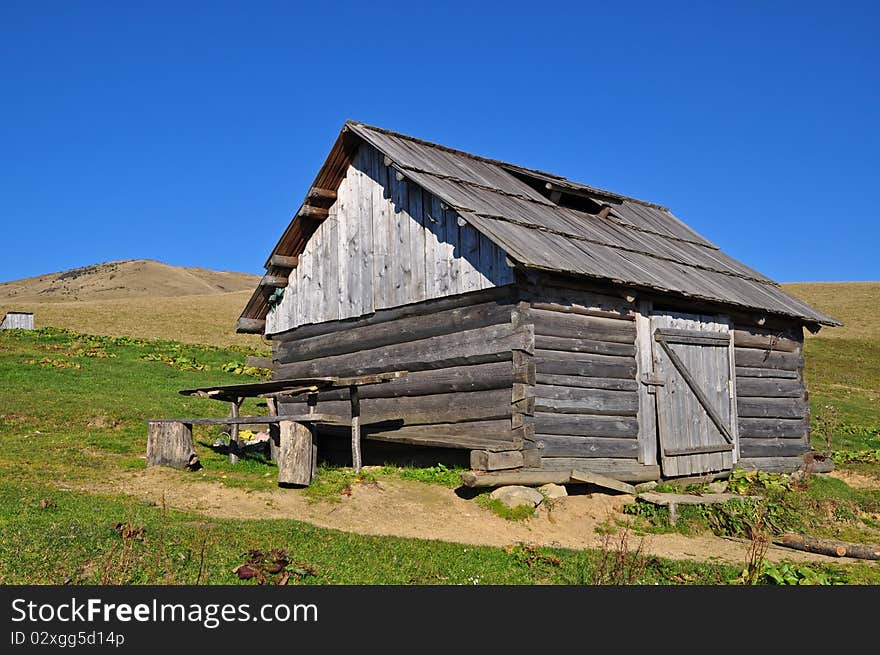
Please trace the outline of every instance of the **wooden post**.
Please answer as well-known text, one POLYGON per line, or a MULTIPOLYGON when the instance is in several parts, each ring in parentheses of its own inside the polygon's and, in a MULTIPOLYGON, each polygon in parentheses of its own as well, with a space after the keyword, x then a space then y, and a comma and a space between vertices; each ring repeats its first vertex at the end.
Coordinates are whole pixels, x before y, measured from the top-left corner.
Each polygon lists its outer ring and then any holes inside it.
POLYGON ((198 459, 193 448, 192 425, 187 423, 162 421, 149 422, 146 456, 147 467, 159 465, 180 468, 198 468, 198 459))
POLYGON ((276 430, 272 430, 273 438, 278 437, 278 481, 279 485, 309 486, 313 475, 313 443, 312 428, 304 424, 291 421, 280 421, 276 430))
MULTIPOLYGON (((278 460, 278 445, 273 437, 272 424, 269 428, 270 437, 269 442, 269 455, 272 462, 277 464, 278 460)), ((267 400, 268 416, 278 416, 277 405, 277 399, 270 397, 267 400)))
MULTIPOLYGON (((236 422, 230 425, 230 436, 229 451, 230 463, 234 465, 238 462, 240 449, 239 436, 239 426, 236 422)), ((236 398, 231 404, 231 418, 239 418, 239 410, 243 400, 242 398, 236 398)))
POLYGON ((353 465, 355 472, 360 472, 362 466, 361 457, 360 428, 360 417, 359 388, 355 384, 349 387, 350 394, 351 410, 352 451, 353 465))

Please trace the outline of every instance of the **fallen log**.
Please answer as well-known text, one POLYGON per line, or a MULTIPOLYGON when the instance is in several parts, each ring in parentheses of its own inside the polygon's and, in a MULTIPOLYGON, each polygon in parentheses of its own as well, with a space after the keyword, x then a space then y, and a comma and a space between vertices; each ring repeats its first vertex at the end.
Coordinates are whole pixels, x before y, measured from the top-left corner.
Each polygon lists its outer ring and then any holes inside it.
POLYGON ((796 550, 826 555, 834 557, 847 557, 872 560, 880 560, 880 545, 867 545, 816 538, 805 535, 793 533, 785 533, 775 544, 787 547, 796 550))

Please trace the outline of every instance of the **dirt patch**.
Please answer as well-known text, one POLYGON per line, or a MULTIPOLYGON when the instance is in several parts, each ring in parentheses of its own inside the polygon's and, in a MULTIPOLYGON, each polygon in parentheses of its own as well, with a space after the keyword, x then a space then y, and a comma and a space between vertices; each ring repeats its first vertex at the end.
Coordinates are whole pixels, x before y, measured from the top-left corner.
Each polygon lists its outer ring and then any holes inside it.
POLYGON ((880 479, 853 471, 836 469, 826 474, 829 476, 845 482, 849 487, 860 489, 870 489, 875 490, 880 489, 880 479))
MULTIPOLYGON (((602 538, 595 528, 624 516, 622 508, 634 496, 597 493, 569 496, 539 507, 535 517, 519 522, 506 521, 443 486, 390 478, 371 485, 353 484, 350 496, 340 496, 339 502, 312 501, 300 490, 246 491, 213 483, 182 479, 183 473, 167 469, 152 468, 147 470, 122 473, 113 480, 95 482, 86 490, 122 493, 162 503, 163 494, 167 506, 218 518, 255 519, 279 518, 300 520, 322 527, 369 535, 407 537, 478 545, 501 546, 519 543, 580 549, 601 547, 602 538)), ((630 538, 630 545, 635 548, 642 541, 642 552, 667 558, 742 564, 747 560, 749 544, 713 536, 684 536, 677 533, 630 538)), ((836 561, 832 558, 770 546, 767 555, 769 561, 836 561)))

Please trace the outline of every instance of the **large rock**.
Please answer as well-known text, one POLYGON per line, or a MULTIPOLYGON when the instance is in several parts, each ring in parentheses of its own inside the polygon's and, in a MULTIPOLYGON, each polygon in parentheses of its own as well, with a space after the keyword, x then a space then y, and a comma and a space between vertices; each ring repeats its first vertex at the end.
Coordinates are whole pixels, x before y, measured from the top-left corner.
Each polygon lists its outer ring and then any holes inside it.
POLYGON ((538 506, 544 499, 543 495, 535 489, 528 487, 516 485, 500 487, 491 492, 490 497, 501 502, 505 507, 512 508, 525 505, 534 507, 538 506))
POLYGON ((551 500, 568 496, 567 490, 565 486, 553 483, 547 483, 537 488, 537 491, 541 493, 545 498, 551 500))

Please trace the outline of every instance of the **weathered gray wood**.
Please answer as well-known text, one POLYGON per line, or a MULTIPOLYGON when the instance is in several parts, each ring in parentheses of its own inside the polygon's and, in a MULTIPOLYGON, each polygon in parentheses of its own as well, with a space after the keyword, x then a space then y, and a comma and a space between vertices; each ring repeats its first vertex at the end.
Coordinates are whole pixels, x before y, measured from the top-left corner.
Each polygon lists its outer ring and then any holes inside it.
POLYGON ((536 372, 535 384, 585 389, 598 389, 635 392, 639 390, 639 385, 634 379, 620 378, 599 378, 586 376, 568 375, 555 375, 536 372))
MULTIPOLYGON (((272 437, 272 432, 270 427, 269 452, 270 460, 277 465, 279 449, 279 444, 272 437)), ((278 417, 278 409, 276 400, 273 398, 267 398, 267 409, 270 417, 278 417)))
POLYGON ((665 382, 662 386, 655 387, 660 441, 660 457, 664 475, 673 477, 729 469, 733 461, 733 452, 707 452, 714 446, 724 443, 735 444, 736 440, 731 428, 732 419, 731 410, 729 356, 730 338, 722 339, 718 334, 729 330, 727 323, 714 316, 665 312, 656 312, 652 315, 654 374, 665 382), (695 333, 707 332, 710 336, 705 343, 668 343, 662 331, 669 331, 682 337, 695 333), (676 452, 689 454, 676 455, 668 454, 676 452))
POLYGON ((460 476, 463 484, 468 487, 475 488, 495 487, 509 485, 540 486, 547 483, 564 484, 571 482, 570 470, 562 471, 523 470, 519 471, 489 472, 470 471, 462 472, 460 476))
MULTIPOLYGON (((619 303, 620 311, 615 311, 611 309, 601 309, 598 307, 589 307, 584 305, 572 304, 564 304, 560 302, 549 302, 538 300, 533 300, 530 304, 535 309, 582 315, 603 318, 607 318, 630 321, 634 320, 633 313, 623 303, 619 303)), ((528 294, 527 297, 533 298, 548 297, 547 291, 536 288, 523 289, 524 295, 528 294)))
MULTIPOLYGON (((237 420, 233 420, 229 425, 230 432, 229 451, 230 464, 236 464, 239 459, 239 454, 241 450, 241 446, 239 438, 239 424, 237 420)), ((237 398, 230 403, 231 409, 231 419, 237 419, 240 417, 240 407, 243 399, 237 398)))
POLYGON ((628 458, 633 458, 637 457, 639 450, 638 438, 630 438, 592 437, 535 433, 533 444, 541 448, 543 457, 583 457, 587 458, 602 457, 613 458, 617 457, 628 458))
POLYGON ((609 318, 604 318, 537 309, 529 309, 529 318, 534 323, 536 334, 574 339, 583 339, 632 344, 635 340, 635 330, 633 322, 609 318))
POLYGON ((742 378, 783 379, 799 379, 799 372, 796 370, 786 370, 770 368, 764 368, 736 366, 735 372, 738 380, 742 378))
POLYGON ((584 471, 574 469, 571 474, 571 481, 590 484, 617 491, 624 493, 635 494, 635 488, 631 485, 611 477, 594 472, 584 471))
POLYGON ((7 312, 0 321, 0 329, 11 329, 34 330, 34 318, 32 313, 28 312, 7 312))
POLYGON ((303 205, 297 214, 297 218, 314 220, 317 221, 323 221, 328 217, 329 213, 328 209, 309 205, 303 205))
MULTIPOLYGON (((648 465, 657 464, 657 449, 656 396, 651 388, 641 382, 631 381, 638 391, 638 424, 639 462, 648 465)), ((650 301, 640 300, 635 308, 636 345, 637 349, 636 358, 637 368, 636 379, 640 381, 653 374, 653 359, 652 354, 653 342, 651 331, 650 315, 652 310, 652 305, 650 301)))
POLYGON ((798 398, 803 397, 805 390, 803 384, 798 380, 794 380, 774 378, 743 378, 737 378, 737 397, 742 398, 755 397, 798 398))
MULTIPOLYGON (((503 388, 493 390, 384 398, 364 398, 360 400, 362 423, 373 423, 385 421, 398 421, 402 425, 421 425, 437 423, 453 423, 466 421, 500 419, 511 416, 510 389, 503 388)), ((317 410, 322 413, 345 418, 350 416, 350 408, 348 400, 328 401, 323 402, 318 400, 317 410)), ((285 403, 282 407, 304 407, 304 399, 291 403, 285 403)))
POLYGON ((317 413, 309 414, 305 413, 295 414, 289 413, 282 416, 273 415, 267 416, 240 416, 235 418, 231 417, 185 418, 153 419, 149 420, 150 423, 180 423, 214 425, 249 425, 272 424, 287 420, 311 423, 338 423, 343 422, 348 425, 348 416, 336 416, 325 413, 317 413))
POLYGON ((535 448, 529 448, 521 451, 523 455, 523 467, 526 469, 540 469, 541 467, 542 450, 535 448))
POLYGON ((768 330, 756 327, 749 327, 737 325, 733 332, 735 346, 742 348, 756 348, 765 350, 791 352, 800 352, 803 338, 801 329, 797 330, 798 334, 792 329, 768 330))
MULTIPOLYGON (((803 456, 797 456, 775 457, 744 457, 739 460, 737 466, 747 471, 760 470, 779 473, 784 472, 789 473, 804 467, 805 462, 803 456)), ((815 472, 823 472, 819 470, 814 469, 815 472)))
MULTIPOLYGON (((380 309, 367 316, 359 317, 348 317, 319 324, 303 325, 288 328, 270 335, 274 345, 291 340, 299 340, 364 326, 375 325, 410 317, 430 315, 451 309, 493 302, 501 304, 510 304, 514 302, 513 297, 516 290, 511 286, 486 288, 467 295, 428 299, 423 302, 394 308, 380 309)), ((347 241, 342 238, 342 224, 340 221, 340 257, 349 257, 345 250, 347 241)), ((338 264, 341 271, 344 267, 342 260, 338 264)))
POLYGON ((524 465, 523 452, 518 450, 495 452, 484 450, 472 450, 470 453, 470 468, 477 470, 488 471, 520 468, 524 465))
POLYGON ((736 347, 735 352, 735 359, 737 367, 761 368, 768 368, 793 371, 803 367, 803 355, 798 352, 792 352, 770 351, 751 348, 736 347))
POLYGON ((271 427, 270 437, 276 440, 278 451, 278 484, 283 485, 308 486, 311 481, 313 472, 312 468, 313 462, 312 444, 313 438, 312 430, 304 424, 292 421, 283 421, 271 427))
POLYGON ((534 335, 523 329, 515 329, 510 324, 489 326, 461 332, 365 350, 344 355, 326 357, 318 360, 279 365, 277 376, 294 378, 324 375, 359 375, 393 369, 415 371, 509 360, 513 349, 528 350, 533 346, 531 340, 534 335))
POLYGON ((637 439, 638 431, 638 422, 636 418, 632 417, 595 416, 578 414, 560 414, 544 412, 536 412, 534 417, 528 417, 528 422, 535 425, 536 433, 581 436, 630 438, 637 439))
POLYGON ((688 329, 658 328, 655 332, 655 340, 660 341, 658 337, 662 337, 662 341, 668 344, 678 344, 702 346, 716 346, 725 347, 729 345, 730 341, 730 337, 727 333, 708 330, 704 331, 688 329))
POLYGON ((740 418, 777 418, 800 419, 805 418, 807 411, 807 404, 805 398, 763 398, 741 397, 738 401, 738 410, 740 418))
POLYGON ((536 349, 568 352, 591 353, 595 354, 631 357, 635 356, 635 346, 628 343, 609 342, 586 339, 578 339, 541 335, 536 333, 535 344, 536 349))
POLYGON ((692 455, 700 455, 714 453, 732 452, 734 449, 734 444, 730 443, 725 444, 696 446, 679 449, 672 449, 664 448, 663 451, 664 456, 669 457, 692 455))
POLYGON ((192 428, 191 423, 175 421, 149 421, 146 453, 146 466, 154 466, 158 465, 179 468, 193 467, 198 461, 193 445, 192 428))
POLYGON ((337 191, 332 189, 328 189, 316 187, 311 187, 305 198, 310 201, 324 201, 331 202, 337 200, 337 191))
POLYGON ((803 441, 796 439, 771 439, 741 438, 740 443, 740 450, 743 458, 777 457, 798 456, 809 451, 809 445, 803 441))
POLYGON ((578 359, 572 354, 559 353, 555 351, 535 351, 535 362, 537 374, 542 375, 563 375, 602 378, 608 378, 635 379, 636 369, 635 359, 618 358, 604 358, 598 355, 582 355, 578 359), (610 363, 608 359, 614 359, 610 363))
POLYGON ((359 386, 349 386, 350 404, 351 426, 352 458, 353 465, 356 472, 360 472, 362 466, 361 455, 361 439, 360 416, 361 412, 360 408, 359 391, 359 386))
MULTIPOLYGON (((510 362, 492 362, 490 363, 413 372, 402 378, 387 383, 363 388, 360 393, 361 399, 401 397, 510 388, 514 382, 513 370, 510 362)), ((319 398, 322 403, 331 400, 345 400, 348 396, 345 390, 321 391, 319 398)))
POLYGON ((261 333, 265 330, 266 323, 266 319, 242 318, 238 318, 236 325, 236 332, 241 333, 261 333))
POLYGON ((778 419, 756 418, 738 418, 740 438, 789 438, 806 439, 808 432, 808 424, 806 420, 800 419, 778 419))
POLYGON ((638 409, 638 395, 632 392, 545 385, 539 385, 534 386, 534 395, 536 399, 535 407, 536 411, 589 414, 620 416, 636 416, 638 409))
POLYGON ((349 353, 490 326, 510 323, 511 306, 492 302, 449 309, 428 314, 404 317, 376 324, 348 327, 346 323, 340 324, 338 331, 302 339, 291 339, 275 343, 274 358, 282 364, 349 353))
POLYGON ((542 457, 542 466, 544 470, 574 470, 596 472, 623 481, 633 483, 660 479, 660 467, 656 465, 642 465, 635 459, 605 458, 542 457))

